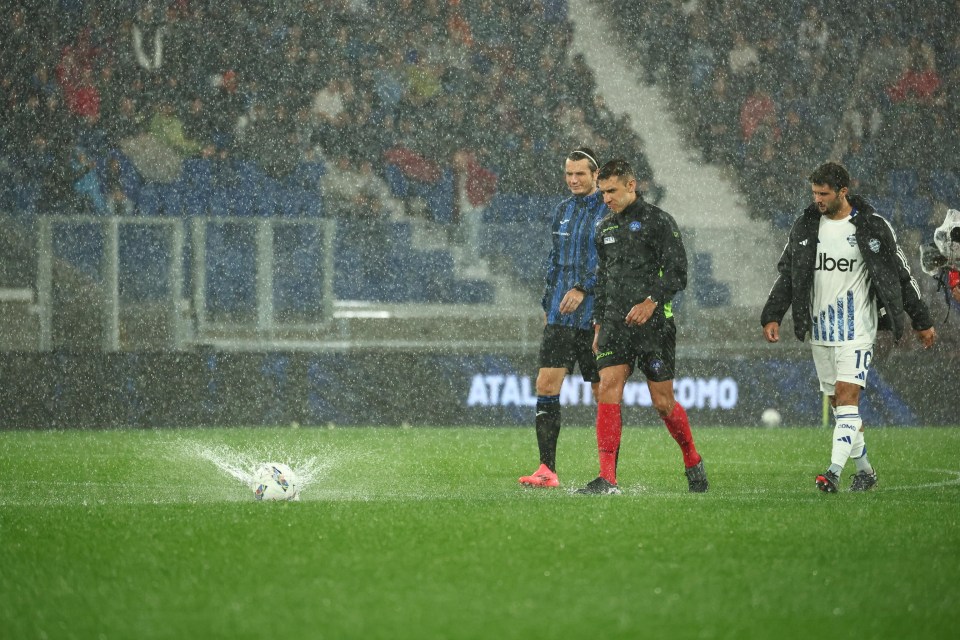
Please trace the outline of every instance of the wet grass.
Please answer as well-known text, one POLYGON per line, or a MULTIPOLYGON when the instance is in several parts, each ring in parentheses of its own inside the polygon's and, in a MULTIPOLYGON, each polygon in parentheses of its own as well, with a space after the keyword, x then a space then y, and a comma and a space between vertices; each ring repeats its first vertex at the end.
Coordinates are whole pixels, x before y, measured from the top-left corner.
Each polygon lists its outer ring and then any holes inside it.
MULTIPOLYGON (((869 450, 882 478, 876 492, 822 496, 812 485, 827 458, 830 433, 811 429, 758 430, 701 428, 695 431, 713 486, 708 495, 687 495, 678 450, 662 428, 626 429, 621 456, 622 496, 576 497, 567 491, 523 490, 515 479, 537 466, 533 429, 319 429, 56 432, 0 433, 0 635, 6 638, 656 638, 954 638, 960 614, 960 429, 879 429, 868 432, 869 450), (254 503, 252 492, 211 462, 216 459, 241 465, 268 458, 306 467, 315 478, 297 503, 254 503)), ((565 487, 575 488, 594 477, 596 458, 592 429, 569 428, 560 437, 560 474, 565 487)))

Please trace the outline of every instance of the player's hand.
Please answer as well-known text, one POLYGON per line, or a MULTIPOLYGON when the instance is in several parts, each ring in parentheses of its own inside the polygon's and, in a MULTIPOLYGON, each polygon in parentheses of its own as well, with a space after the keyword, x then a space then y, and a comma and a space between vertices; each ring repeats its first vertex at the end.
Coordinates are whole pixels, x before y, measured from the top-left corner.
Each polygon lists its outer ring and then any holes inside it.
POLYGON ((568 314, 573 312, 580 306, 586 294, 578 289, 570 289, 565 295, 561 301, 559 307, 560 314, 568 314))
POLYGON ((774 321, 766 324, 763 328, 763 333, 766 340, 771 343, 775 343, 779 341, 779 323, 774 321))
POLYGON ((654 313, 657 305, 652 299, 648 298, 643 301, 633 306, 626 316, 625 321, 627 325, 635 325, 640 326, 646 323, 654 313))
POLYGON ((929 329, 916 332, 919 339, 925 349, 928 349, 932 347, 936 340, 936 333, 934 327, 927 328, 929 329))
POLYGON ((951 291, 953 298, 956 302, 960 303, 960 286, 955 286, 957 287, 953 287, 951 291))

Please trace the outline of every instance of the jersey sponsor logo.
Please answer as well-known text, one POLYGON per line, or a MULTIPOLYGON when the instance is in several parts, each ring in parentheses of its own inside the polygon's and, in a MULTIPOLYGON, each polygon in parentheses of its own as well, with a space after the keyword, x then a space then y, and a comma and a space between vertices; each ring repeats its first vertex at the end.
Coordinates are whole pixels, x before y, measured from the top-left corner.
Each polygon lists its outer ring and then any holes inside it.
POLYGON ((604 236, 603 240, 604 244, 612 244, 616 242, 616 238, 612 236, 604 236))
POLYGON ((599 360, 606 357, 612 356, 615 353, 612 351, 606 351, 604 352, 600 352, 596 354, 596 359, 599 360))
POLYGON ((641 225, 640 221, 632 221, 629 225, 629 230, 632 232, 636 232, 640 231, 642 225, 641 225))
POLYGON ((606 227, 600 230, 601 234, 606 232, 615 230, 619 228, 619 225, 611 225, 613 226, 606 227))
POLYGON ((837 259, 832 258, 822 251, 818 255, 818 260, 814 270, 823 271, 829 271, 852 272, 857 261, 856 259, 841 258, 837 259))

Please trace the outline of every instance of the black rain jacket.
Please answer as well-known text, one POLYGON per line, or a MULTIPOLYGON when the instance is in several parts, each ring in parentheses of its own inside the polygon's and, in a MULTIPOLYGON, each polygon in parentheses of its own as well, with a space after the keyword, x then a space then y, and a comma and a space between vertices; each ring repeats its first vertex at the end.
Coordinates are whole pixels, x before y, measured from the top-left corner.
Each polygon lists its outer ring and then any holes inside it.
MULTIPOLYGON (((872 294, 878 306, 878 330, 892 330, 896 341, 902 337, 904 325, 902 315, 905 310, 911 319, 913 329, 919 331, 931 328, 932 322, 928 308, 921 298, 918 284, 911 274, 906 258, 898 245, 891 225, 862 197, 854 195, 847 198, 855 211, 851 221, 855 227, 855 237, 869 273, 872 294)), ((795 334, 800 341, 804 341, 811 328, 810 308, 821 213, 815 204, 811 204, 794 223, 777 267, 779 275, 772 288, 761 314, 761 326, 774 322, 782 323, 783 316, 791 305, 795 334)))
POLYGON ((672 216, 655 206, 644 201, 638 194, 637 200, 618 214, 611 212, 600 221, 595 239, 597 245, 598 259, 597 280, 595 288, 594 323, 601 324, 606 321, 623 321, 631 308, 649 296, 659 304, 656 313, 664 313, 667 318, 672 317, 671 302, 676 293, 687 286, 687 257, 678 226, 672 216))

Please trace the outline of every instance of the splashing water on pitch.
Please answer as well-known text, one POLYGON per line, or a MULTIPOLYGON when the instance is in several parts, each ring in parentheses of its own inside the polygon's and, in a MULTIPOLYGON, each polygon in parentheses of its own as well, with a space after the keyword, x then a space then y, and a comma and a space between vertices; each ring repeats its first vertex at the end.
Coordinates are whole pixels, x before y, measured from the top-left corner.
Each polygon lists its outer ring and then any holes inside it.
POLYGON ((305 489, 321 480, 338 461, 332 456, 319 456, 301 457, 278 451, 266 449, 239 451, 224 445, 211 446, 207 444, 193 443, 184 443, 184 447, 188 454, 198 457, 211 463, 220 471, 249 487, 253 487, 255 483, 254 473, 258 466, 265 462, 282 462, 290 467, 297 475, 299 490, 302 496, 305 489))

